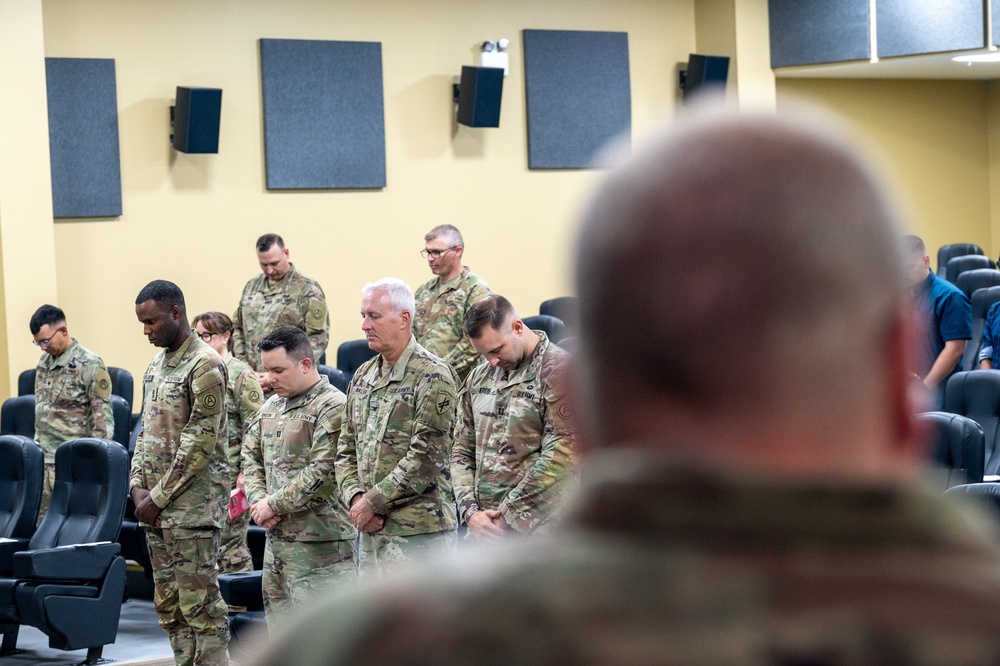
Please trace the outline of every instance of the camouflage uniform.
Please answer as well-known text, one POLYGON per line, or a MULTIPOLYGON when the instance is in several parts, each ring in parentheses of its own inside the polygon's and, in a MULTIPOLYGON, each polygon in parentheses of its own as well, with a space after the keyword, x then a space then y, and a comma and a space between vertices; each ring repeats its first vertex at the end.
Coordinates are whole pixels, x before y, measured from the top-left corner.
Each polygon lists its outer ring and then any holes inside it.
POLYGON ((35 379, 35 441, 43 447, 45 462, 44 488, 39 521, 47 509, 54 481, 56 448, 65 441, 83 437, 113 438, 114 423, 111 402, 111 379, 102 358, 80 345, 74 337, 69 347, 57 357, 44 353, 37 364, 35 379))
POLYGON ((160 624, 169 636, 177 664, 228 665, 226 654, 229 634, 227 618, 228 608, 221 596, 217 582, 220 530, 226 518, 230 476, 227 459, 226 420, 225 410, 226 370, 221 358, 192 332, 175 352, 161 351, 152 361, 144 377, 142 422, 143 428, 132 462, 130 486, 149 490, 151 499, 161 510, 156 526, 145 526, 155 584, 154 601, 160 624))
POLYGON ((329 317, 324 292, 317 282, 301 273, 293 265, 277 284, 271 284, 263 272, 248 281, 241 295, 240 304, 233 315, 234 329, 232 334, 234 355, 248 364, 257 372, 264 372, 256 346, 258 342, 278 327, 286 325, 295 326, 303 330, 309 338, 316 360, 324 353, 329 341, 329 317))
POLYGON ((415 552, 434 546, 446 547, 454 545, 457 523, 449 466, 456 402, 454 373, 449 366, 417 344, 413 336, 394 365, 386 369, 380 354, 359 367, 350 384, 336 461, 336 476, 342 497, 348 505, 356 494, 361 493, 376 513, 384 518, 384 526, 377 534, 361 533, 358 573, 367 574, 413 556, 415 552))
POLYGON ((350 521, 348 510, 337 493, 334 466, 345 396, 322 376, 320 380, 306 391, 292 398, 270 397, 251 422, 243 447, 245 486, 251 505, 267 497, 268 507, 282 518, 277 525, 268 529, 262 580, 265 606, 269 623, 317 591, 356 582, 354 543, 357 533, 350 521))
POLYGON ((469 271, 469 267, 463 267, 459 275, 445 282, 438 276, 419 287, 415 294, 415 313, 413 317, 413 333, 418 343, 426 349, 446 361, 455 371, 460 384, 465 382, 471 371, 481 359, 464 333, 463 325, 466 312, 472 304, 491 293, 490 289, 484 280, 469 271))
POLYGON ((544 664, 1000 664, 1000 553, 995 536, 998 526, 928 488, 781 481, 707 466, 682 465, 667 453, 618 447, 589 455, 577 500, 550 530, 528 542, 511 540, 487 549, 460 551, 461 556, 431 563, 312 608, 288 634, 273 637, 260 666, 398 663, 449 665, 481 663, 544 664))
POLYGON ((474 369, 460 398, 460 413, 452 455, 451 470, 459 513, 466 523, 471 509, 498 509, 508 525, 520 533, 531 533, 546 522, 562 498, 572 479, 574 462, 574 445, 561 375, 568 357, 565 351, 549 341, 543 332, 537 330, 540 340, 532 354, 510 373, 497 366, 483 364, 474 369))
MULTIPOLYGON (((236 489, 238 476, 241 469, 241 450, 243 438, 249 422, 263 403, 262 389, 254 371, 245 363, 230 354, 225 358, 228 380, 225 402, 227 417, 228 461, 230 472, 230 490, 236 489)), ((232 573, 253 570, 252 558, 247 545, 247 533, 250 517, 249 511, 245 511, 232 520, 227 516, 221 532, 221 547, 219 555, 219 573, 232 573)))

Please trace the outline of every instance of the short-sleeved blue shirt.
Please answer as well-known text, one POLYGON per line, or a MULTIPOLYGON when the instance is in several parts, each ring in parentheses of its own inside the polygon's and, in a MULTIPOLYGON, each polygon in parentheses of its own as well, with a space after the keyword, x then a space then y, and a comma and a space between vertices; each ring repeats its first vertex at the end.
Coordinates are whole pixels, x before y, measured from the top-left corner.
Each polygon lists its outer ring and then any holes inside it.
POLYGON ((982 346, 979 355, 978 360, 992 360, 994 368, 1000 369, 1000 302, 993 304, 988 311, 984 322, 982 346))
MULTIPOLYGON (((919 376, 924 377, 930 370, 938 356, 944 348, 945 342, 952 340, 967 340, 972 338, 972 314, 971 303, 964 293, 951 283, 935 275, 933 271, 929 271, 928 277, 915 290, 917 304, 928 317, 928 328, 924 346, 923 364, 918 370, 919 376)), ((953 372, 961 370, 960 360, 953 372)))

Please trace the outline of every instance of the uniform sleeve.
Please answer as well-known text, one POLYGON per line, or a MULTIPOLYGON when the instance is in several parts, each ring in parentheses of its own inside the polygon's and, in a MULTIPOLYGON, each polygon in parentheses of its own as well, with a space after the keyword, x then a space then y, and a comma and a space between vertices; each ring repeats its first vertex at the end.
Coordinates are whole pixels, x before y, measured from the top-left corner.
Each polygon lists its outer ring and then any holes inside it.
POLYGON ((472 305, 482 298, 492 293, 485 282, 477 281, 470 289, 458 325, 457 342, 444 359, 454 369, 459 380, 463 385, 466 381, 473 368, 482 360, 480 356, 475 350, 471 342, 464 333, 464 320, 465 314, 472 305))
POLYGON ((473 507, 478 507, 475 491, 476 451, 476 437, 471 398, 466 387, 459 396, 459 411, 455 427, 455 434, 451 457, 451 472, 455 497, 458 508, 459 517, 463 518, 468 510, 473 507))
POLYGON ((241 435, 245 433, 246 429, 252 418, 256 415, 263 403, 263 391, 255 373, 248 368, 243 370, 234 384, 234 399, 240 420, 241 435))
POLYGON ((249 419, 243 441, 241 452, 241 463, 244 474, 244 487, 247 498, 251 505, 266 497, 266 484, 264 466, 261 444, 259 420, 259 411, 249 419))
POLYGON ((344 407, 339 405, 328 413, 314 428, 309 454, 309 463, 296 474, 287 485, 271 494, 268 501, 270 508, 279 515, 302 510, 310 501, 323 500, 331 496, 337 488, 334 466, 337 453, 337 447, 344 407))
POLYGON ((197 476, 204 472, 208 465, 217 454, 216 450, 220 436, 225 437, 225 400, 226 380, 225 367, 221 363, 214 365, 208 360, 202 360, 193 371, 188 386, 190 403, 190 417, 181 432, 175 456, 168 470, 151 490, 151 499, 162 510, 187 489, 197 476))
POLYGON ((349 507, 353 497, 357 494, 366 491, 361 483, 358 470, 356 429, 355 428, 355 399, 356 393, 351 389, 356 381, 357 374, 349 389, 347 399, 342 416, 341 429, 337 444, 337 451, 335 461, 335 474, 338 487, 345 504, 349 507))
POLYGON ((329 342, 329 333, 330 323, 325 294, 318 283, 313 282, 311 288, 306 291, 301 302, 302 312, 302 318, 305 323, 305 330, 317 360, 324 354, 329 342))
POLYGON ((90 404, 89 414, 90 418, 89 429, 91 437, 106 439, 112 439, 114 431, 114 419, 111 400, 111 379, 106 367, 102 360, 97 363, 92 364, 93 370, 90 375, 87 387, 87 394, 90 404))
MULTIPOLYGON (((147 448, 144 439, 145 431, 143 428, 143 432, 137 437, 136 444, 131 463, 130 474, 129 489, 137 487, 145 489, 143 471, 146 467, 145 458, 147 448)), ((152 373, 152 363, 147 369, 144 376, 143 387, 143 392, 141 398, 141 411, 145 413, 146 387, 146 383, 145 378, 152 373)))
POLYGON ((429 375, 425 384, 417 387, 414 397, 414 409, 409 447, 406 453, 388 475, 365 493, 365 498, 377 514, 386 514, 396 505, 423 493, 443 469, 450 465, 451 439, 453 432, 457 402, 455 384, 450 372, 446 369, 447 375, 436 373, 429 375))
POLYGON ((994 352, 997 342, 997 332, 1000 325, 1000 309, 995 302, 990 308, 987 314, 984 324, 982 346, 979 355, 978 360, 993 360, 994 352))
POLYGON ((967 340, 972 338, 972 316, 971 303, 964 293, 958 292, 952 292, 944 301, 940 313, 939 328, 942 340, 946 342, 952 340, 967 340))
POLYGON ((569 422, 569 409, 563 387, 564 363, 546 380, 547 390, 543 395, 544 400, 543 427, 539 455, 529 471, 507 495, 499 507, 502 517, 514 529, 523 533, 531 532, 545 521, 559 504, 574 476, 575 468, 575 448, 574 437, 569 422))
POLYGON ((232 336, 233 346, 233 355, 237 358, 253 366, 248 357, 248 351, 246 347, 245 326, 243 316, 242 306, 247 288, 246 286, 240 296, 240 303, 232 316, 233 326, 232 336))

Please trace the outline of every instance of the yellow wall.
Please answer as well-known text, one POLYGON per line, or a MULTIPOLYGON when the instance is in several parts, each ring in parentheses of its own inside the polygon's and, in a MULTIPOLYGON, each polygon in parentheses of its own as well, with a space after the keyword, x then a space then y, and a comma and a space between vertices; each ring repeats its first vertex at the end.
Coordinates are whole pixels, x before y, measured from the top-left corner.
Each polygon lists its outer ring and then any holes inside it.
POLYGON ((835 110, 852 122, 897 172, 897 186, 906 202, 912 230, 925 239, 935 268, 937 247, 951 242, 972 242, 981 245, 990 257, 996 257, 1000 247, 993 232, 1000 224, 991 220, 990 147, 1000 156, 1000 132, 994 131, 991 143, 990 127, 1000 115, 1000 106, 988 94, 988 84, 980 81, 841 80, 781 78, 777 80, 778 107, 791 96, 810 99, 835 110))
MULTIPOLYGON (((295 264, 324 285, 332 315, 330 362, 339 342, 360 337, 358 309, 362 284, 387 275, 401 277, 415 287, 431 275, 419 255, 423 233, 438 223, 456 223, 467 239, 466 263, 526 314, 533 314, 543 299, 568 293, 569 246, 573 221, 583 194, 600 173, 592 171, 528 172, 527 165, 521 30, 527 28, 628 31, 630 50, 633 132, 636 137, 674 107, 676 70, 696 45, 692 1, 626 0, 612 5, 602 0, 472 2, 448 0, 284 0, 280 2, 234 0, 43 0, 45 55, 53 57, 100 57, 116 59, 124 212, 120 219, 57 222, 54 229, 59 303, 67 312, 71 331, 109 363, 141 374, 154 351, 146 342, 132 312, 135 294, 149 279, 173 279, 186 293, 190 314, 209 309, 234 310, 243 284, 258 270, 252 241, 269 230, 284 235, 295 264), (269 192, 265 191, 257 40, 261 37, 377 41, 382 42, 388 187, 383 191, 341 192, 269 192), (474 64, 479 42, 509 37, 511 72, 505 82, 500 129, 473 129, 455 126, 450 84, 463 65, 474 64), (168 144, 168 111, 177 85, 223 88, 220 151, 217 155, 173 154, 168 144)), ((8 314, 27 330, 30 308, 8 314)))

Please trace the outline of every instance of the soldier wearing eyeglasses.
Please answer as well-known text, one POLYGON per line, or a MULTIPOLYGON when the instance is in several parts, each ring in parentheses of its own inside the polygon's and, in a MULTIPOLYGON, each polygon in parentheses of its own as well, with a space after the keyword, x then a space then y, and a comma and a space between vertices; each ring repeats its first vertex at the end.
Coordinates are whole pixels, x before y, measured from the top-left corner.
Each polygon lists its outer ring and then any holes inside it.
POLYGON ((45 465, 44 488, 39 521, 46 511, 53 488, 55 472, 55 453, 58 446, 65 441, 83 437, 112 438, 114 422, 111 404, 111 380, 104 361, 69 335, 64 312, 58 307, 46 304, 36 310, 28 323, 34 344, 44 351, 36 367, 35 382, 35 440, 44 449, 45 465))
POLYGON ((463 323, 467 311, 472 304, 492 292, 485 281, 462 264, 464 241, 458 229, 450 224, 435 226, 425 236, 425 247, 421 254, 427 259, 429 267, 435 277, 422 285, 415 293, 416 308, 413 323, 413 332, 418 344, 447 362, 455 371, 460 382, 464 383, 472 369, 479 361, 478 354, 463 332, 463 323))

